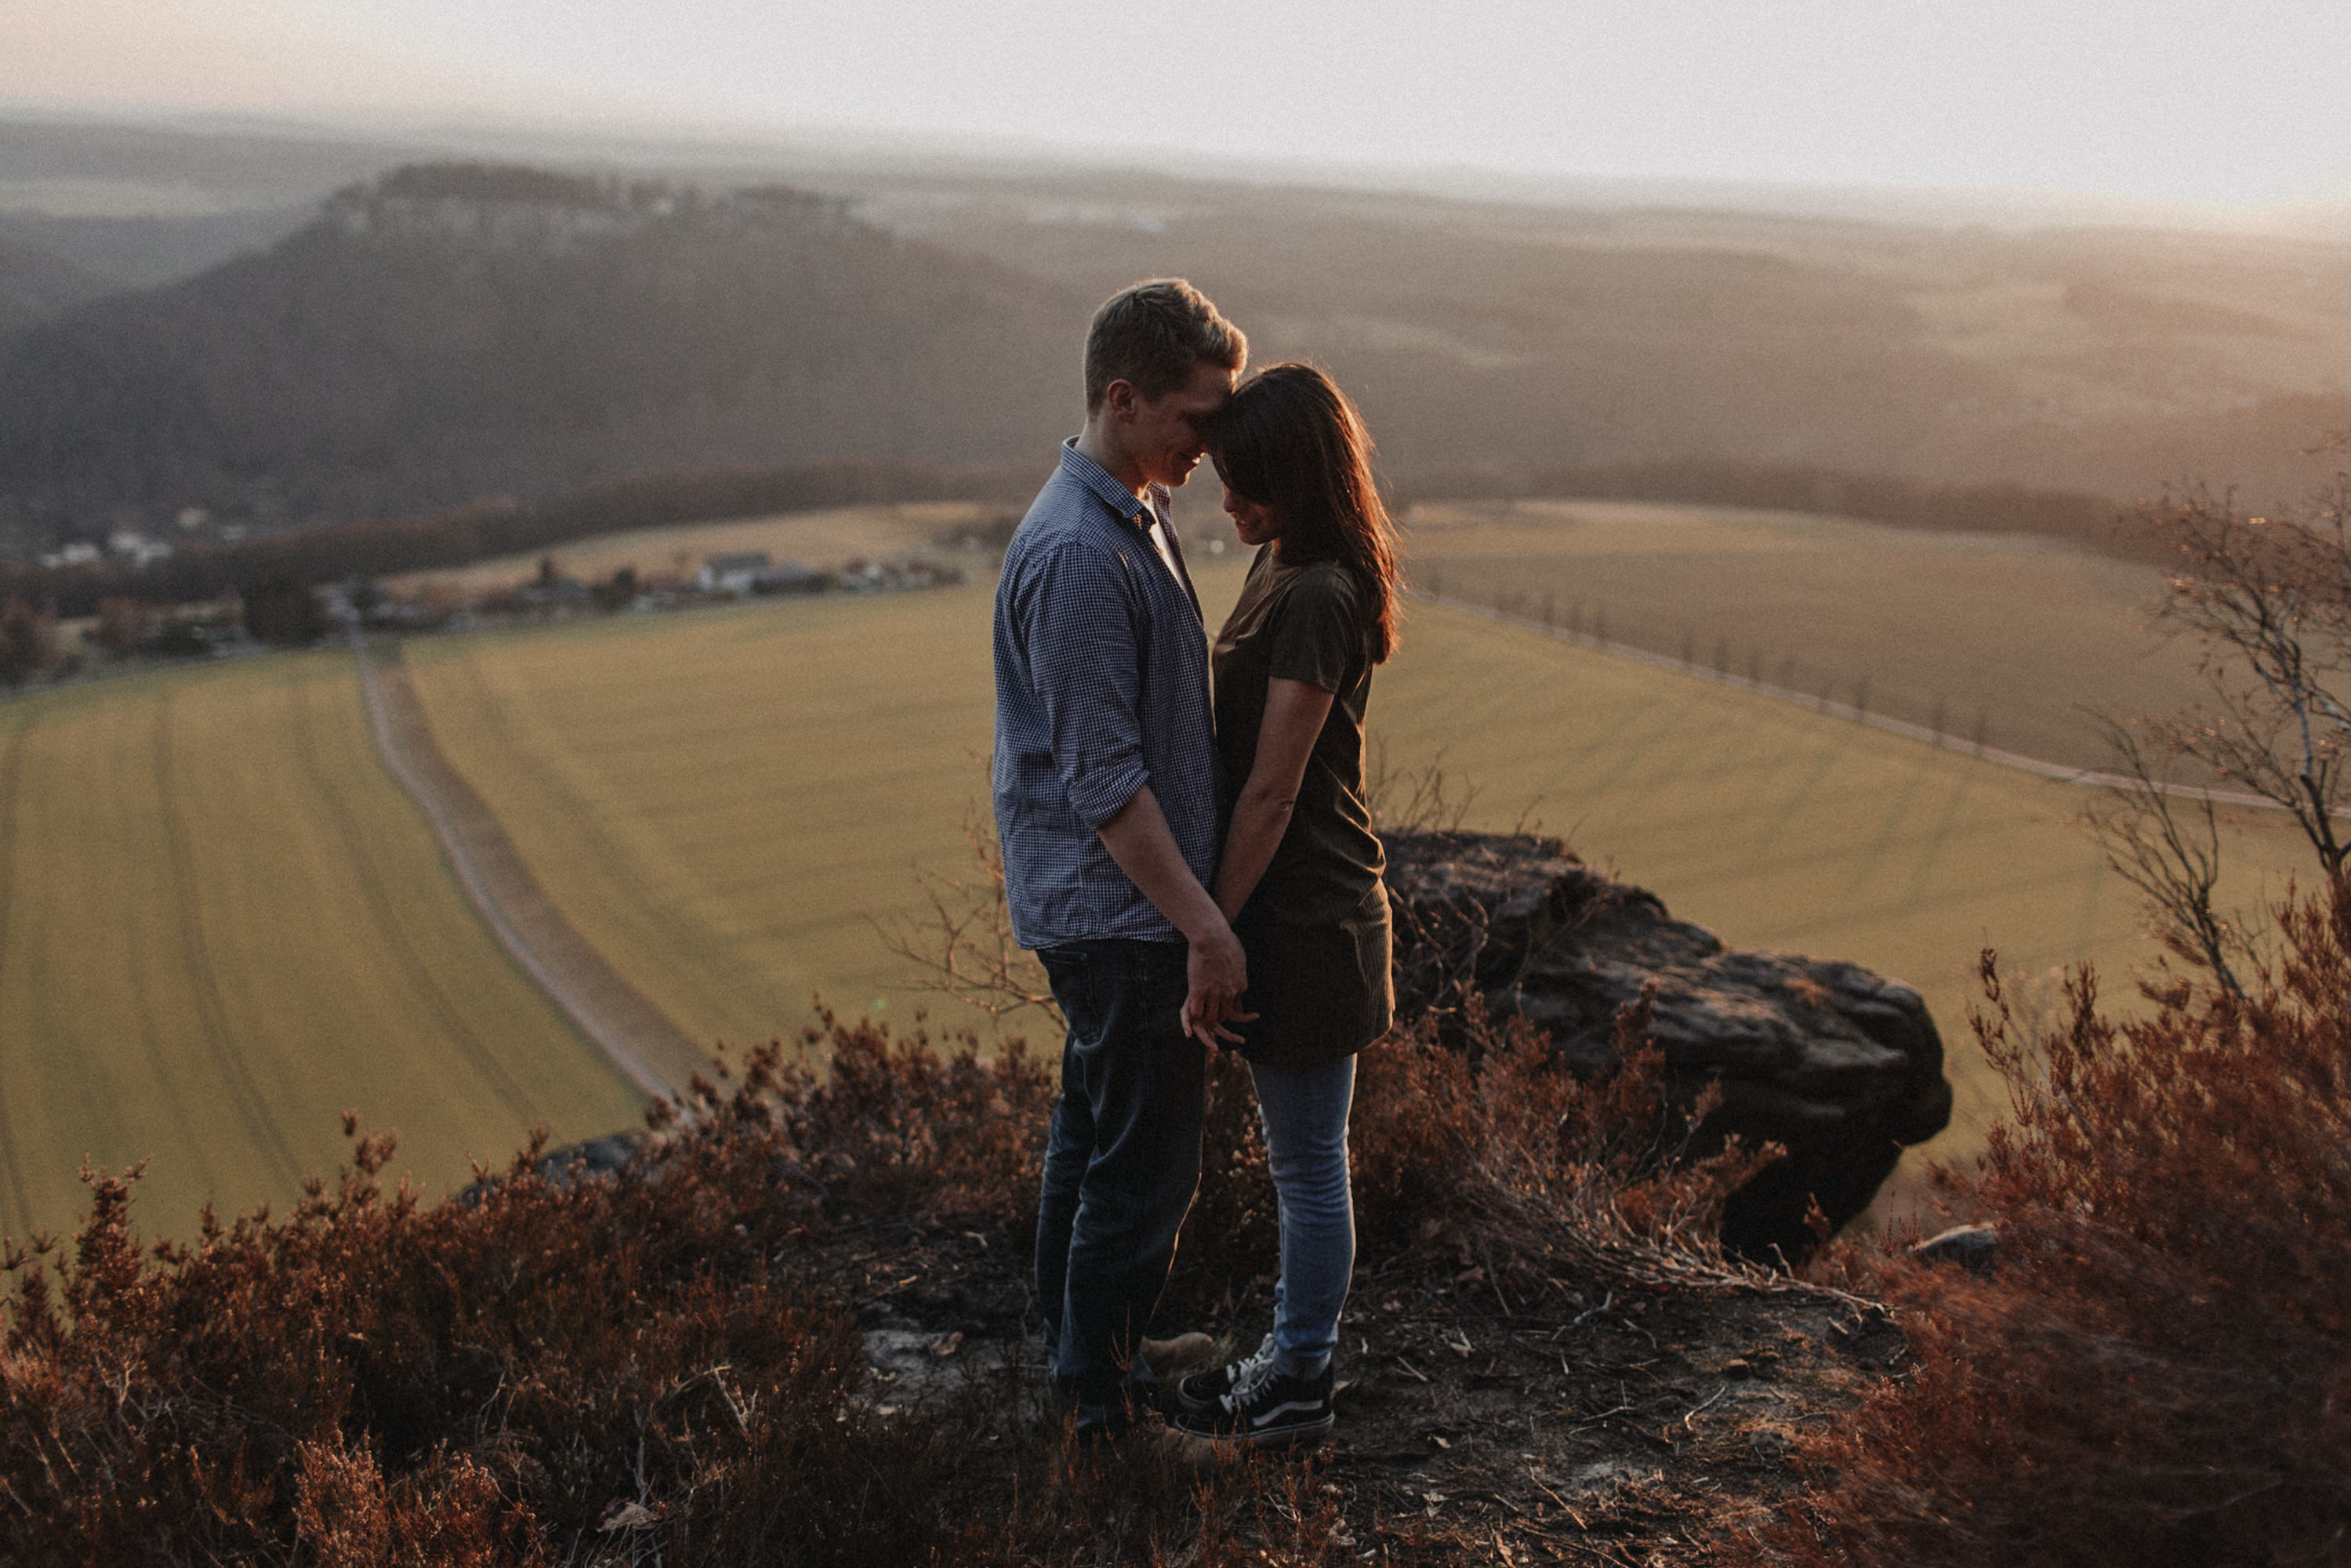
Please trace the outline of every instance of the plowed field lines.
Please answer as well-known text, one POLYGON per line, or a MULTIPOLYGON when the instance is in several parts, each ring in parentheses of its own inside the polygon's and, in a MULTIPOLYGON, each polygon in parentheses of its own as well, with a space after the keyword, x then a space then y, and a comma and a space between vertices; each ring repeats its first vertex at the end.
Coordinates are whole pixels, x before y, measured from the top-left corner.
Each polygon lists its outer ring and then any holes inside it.
POLYGON ((285 694, 290 730, 320 806, 355 873, 358 892, 374 925, 377 938, 440 1030, 521 1126, 539 1125, 543 1119, 539 1107, 497 1059, 420 955, 387 888, 372 852, 334 782, 322 767, 312 737, 307 690, 289 687, 285 694))
POLYGON ((172 732, 172 695, 167 692, 154 707, 152 764, 182 956, 193 1009, 196 1034, 214 1070, 214 1081, 228 1101, 251 1146, 264 1153, 275 1175, 289 1188, 298 1186, 304 1173, 266 1098, 253 1078, 224 1003, 198 892, 199 883, 190 850, 185 800, 176 784, 172 732))

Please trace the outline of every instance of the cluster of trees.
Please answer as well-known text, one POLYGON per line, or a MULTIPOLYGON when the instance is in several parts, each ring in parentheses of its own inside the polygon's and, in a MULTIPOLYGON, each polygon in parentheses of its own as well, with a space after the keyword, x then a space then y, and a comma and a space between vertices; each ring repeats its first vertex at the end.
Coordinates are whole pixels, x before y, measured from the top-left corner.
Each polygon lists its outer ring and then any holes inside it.
POLYGON ((0 682, 14 687, 57 664, 59 657, 55 632, 55 610, 17 594, 0 599, 0 682))
MULTIPOLYGON (((455 567, 633 528, 842 505, 976 497, 1024 502, 1041 478, 1042 456, 1028 464, 951 465, 866 458, 646 474, 606 481, 533 504, 501 497, 425 517, 316 526, 225 544, 195 543, 143 568, 113 559, 48 570, 18 561, 0 568, 0 590, 52 602, 64 615, 89 615, 109 596, 166 603, 201 601, 278 575, 321 582, 455 567)), ((1806 465, 1694 461, 1536 469, 1513 481, 1475 473, 1405 474, 1394 481, 1395 498, 1480 497, 1647 499, 1835 512, 1899 526, 1965 531, 2028 533, 2140 559, 2160 548, 2122 524, 2122 508, 2093 496, 2009 486, 1949 486, 1806 465)), ((1000 549, 1019 514, 1008 510, 986 528, 956 534, 1000 549)))

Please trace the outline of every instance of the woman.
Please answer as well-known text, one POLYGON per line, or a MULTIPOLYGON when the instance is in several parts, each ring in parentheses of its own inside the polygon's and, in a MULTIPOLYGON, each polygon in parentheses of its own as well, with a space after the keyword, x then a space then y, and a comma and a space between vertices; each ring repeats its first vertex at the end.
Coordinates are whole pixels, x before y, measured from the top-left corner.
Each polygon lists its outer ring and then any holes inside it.
POLYGON ((1390 926, 1381 851, 1364 797, 1364 719, 1372 668, 1395 646, 1397 582, 1394 531, 1370 476, 1371 441, 1353 405, 1320 370, 1298 363, 1270 366, 1237 391, 1212 424, 1207 450, 1225 485, 1224 505, 1243 543, 1261 547, 1213 652, 1215 718, 1228 785, 1238 784, 1213 894, 1247 950, 1250 988, 1241 1001, 1241 1050, 1250 1065, 1280 1207, 1280 1267, 1274 1329, 1251 1357, 1182 1381, 1178 1426, 1197 1437, 1260 1446, 1319 1435, 1332 1427, 1332 1354, 1354 1255, 1346 1141, 1356 1053, 1391 1022, 1390 926))

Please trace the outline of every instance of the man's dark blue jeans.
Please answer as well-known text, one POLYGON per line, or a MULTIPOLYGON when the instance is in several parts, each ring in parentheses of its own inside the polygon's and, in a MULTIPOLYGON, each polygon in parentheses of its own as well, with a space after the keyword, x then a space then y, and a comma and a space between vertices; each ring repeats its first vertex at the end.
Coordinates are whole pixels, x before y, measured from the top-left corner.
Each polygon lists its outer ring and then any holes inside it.
POLYGON ((1172 1264, 1179 1228, 1196 1188, 1201 1156, 1205 1047, 1183 1031, 1179 1017, 1186 991, 1186 946, 1179 942, 1107 939, 1055 946, 1039 953, 1068 1024, 1061 1094, 1051 1119, 1039 1214, 1035 1286, 1056 1375, 1076 1394, 1079 1428, 1118 1429, 1147 1405, 1153 1375, 1138 1351, 1172 1264))

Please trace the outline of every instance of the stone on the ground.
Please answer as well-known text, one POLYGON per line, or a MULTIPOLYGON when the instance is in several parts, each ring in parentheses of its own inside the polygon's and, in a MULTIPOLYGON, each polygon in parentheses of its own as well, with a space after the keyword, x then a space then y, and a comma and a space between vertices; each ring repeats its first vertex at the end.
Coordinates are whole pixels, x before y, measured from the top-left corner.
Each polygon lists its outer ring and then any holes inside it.
POLYGON ((1990 1224, 1970 1224, 1951 1228, 1910 1248, 1910 1256, 1927 1263, 1956 1263, 1972 1272, 1987 1272, 1998 1262, 2000 1238, 1997 1227, 1990 1224))

